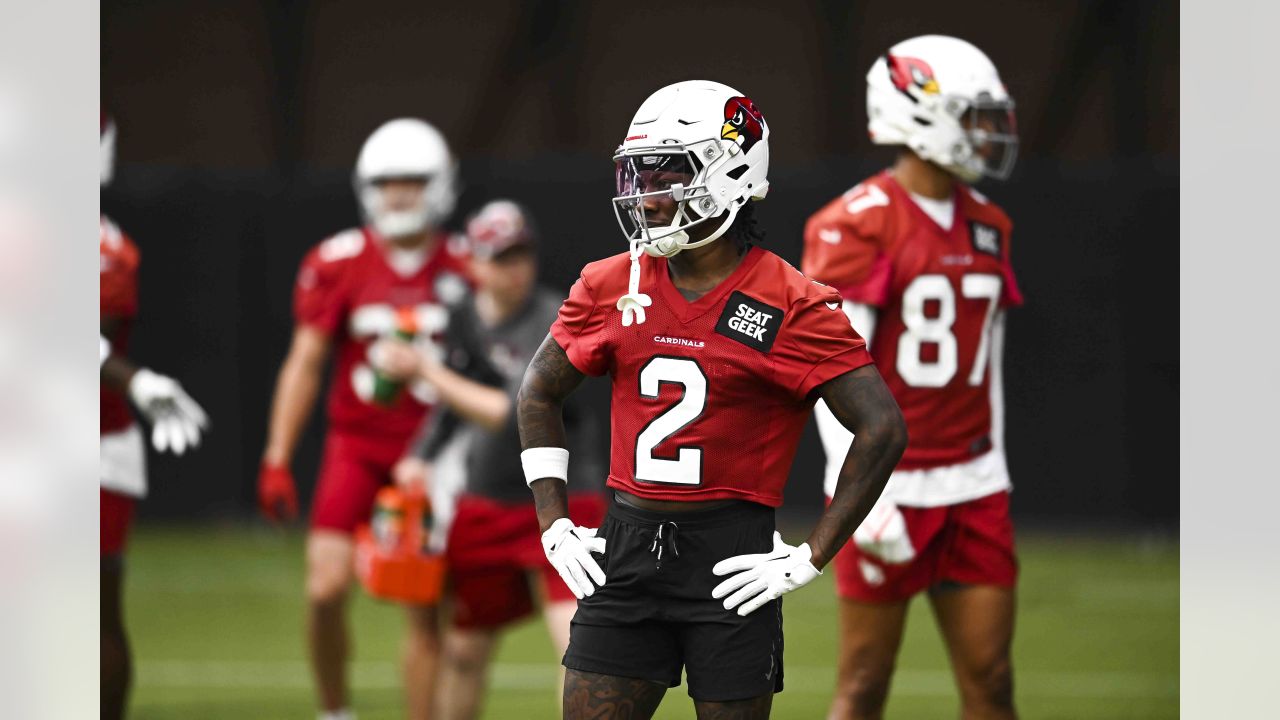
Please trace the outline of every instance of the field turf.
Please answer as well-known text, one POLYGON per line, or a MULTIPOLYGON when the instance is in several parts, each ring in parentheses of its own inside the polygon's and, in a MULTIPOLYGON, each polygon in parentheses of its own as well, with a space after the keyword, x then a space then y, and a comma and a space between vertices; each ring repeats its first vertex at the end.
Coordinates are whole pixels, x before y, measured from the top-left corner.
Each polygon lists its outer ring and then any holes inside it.
MULTIPOLYGON (((132 538, 127 564, 127 610, 136 663, 131 716, 140 720, 315 718, 302 632, 302 536, 256 527, 189 527, 140 528, 132 538)), ((1178 717, 1178 549, 1172 541, 1066 537, 1025 532, 1019 538, 1022 567, 1015 649, 1016 695, 1023 718, 1141 719, 1178 717)), ((786 690, 775 699, 773 718, 823 718, 833 683, 836 624, 831 572, 785 600, 786 690)), ((553 693, 556 663, 541 623, 526 622, 510 633, 498 653, 484 718, 531 720, 559 717, 553 693)), ((352 607, 357 649, 351 677, 360 720, 400 718, 402 711, 397 660, 402 619, 397 609, 356 593, 352 607)), ((914 602, 888 707, 888 718, 956 718, 957 698, 926 600, 914 602)), ((669 691, 657 718, 693 718, 692 706, 683 687, 669 691)))

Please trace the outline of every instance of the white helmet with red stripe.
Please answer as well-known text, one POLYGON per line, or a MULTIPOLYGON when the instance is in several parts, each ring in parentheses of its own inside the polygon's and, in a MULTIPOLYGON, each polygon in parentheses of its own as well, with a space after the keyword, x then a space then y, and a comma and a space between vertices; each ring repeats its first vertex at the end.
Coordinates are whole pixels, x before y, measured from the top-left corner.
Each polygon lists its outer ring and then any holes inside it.
POLYGON ((416 234, 429 227, 439 227, 453 210, 456 199, 456 164, 442 134, 431 124, 417 118, 399 118, 387 122, 374 131, 365 142, 357 160, 354 176, 354 185, 366 220, 382 235, 393 238, 416 234), (424 181, 421 204, 410 210, 390 210, 384 207, 379 181, 389 179, 411 179, 424 181))
POLYGON ((961 39, 939 35, 926 35, 902 41, 876 60, 867 75, 868 130, 874 144, 906 146, 922 158, 935 163, 968 183, 984 177, 1008 178, 1016 158, 1017 142, 1014 105, 991 60, 977 47, 961 39))

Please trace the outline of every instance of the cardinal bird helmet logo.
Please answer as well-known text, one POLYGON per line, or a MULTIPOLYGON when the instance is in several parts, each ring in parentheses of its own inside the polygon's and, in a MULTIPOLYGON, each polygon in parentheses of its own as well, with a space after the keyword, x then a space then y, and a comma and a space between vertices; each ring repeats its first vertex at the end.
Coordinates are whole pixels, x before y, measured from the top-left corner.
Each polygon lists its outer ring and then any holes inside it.
POLYGON ((763 135, 764 119, 762 115, 750 99, 744 96, 737 96, 729 99, 726 103, 724 109, 724 121, 721 137, 734 142, 745 152, 749 151, 754 144, 761 140, 763 135))
POLYGON ((905 57, 888 54, 886 58, 891 80, 896 88, 914 100, 908 88, 914 85, 925 95, 937 95, 940 90, 933 71, 929 64, 917 58, 905 57))

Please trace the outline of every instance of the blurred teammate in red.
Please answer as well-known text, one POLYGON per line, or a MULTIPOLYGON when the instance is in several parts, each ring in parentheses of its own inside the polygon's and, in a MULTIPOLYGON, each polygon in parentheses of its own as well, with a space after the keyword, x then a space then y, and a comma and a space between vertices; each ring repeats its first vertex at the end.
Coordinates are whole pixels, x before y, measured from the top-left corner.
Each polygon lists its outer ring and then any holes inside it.
MULTIPOLYGON (((463 720, 479 716, 491 659, 503 632, 539 607, 558 661, 569 643, 569 622, 576 608, 575 597, 544 556, 534 503, 523 481, 515 413, 516 396, 528 364, 556 318, 564 294, 537 284, 537 234, 527 213, 513 201, 499 200, 487 203, 467 224, 471 273, 477 285, 475 294, 452 311, 446 338, 447 362, 421 357, 404 344, 388 340, 387 358, 409 364, 440 389, 444 411, 432 415, 408 456, 395 468, 398 482, 450 481, 435 469, 443 448, 459 430, 466 433, 465 481, 448 533, 447 551, 452 612, 444 639, 439 686, 439 709, 442 720, 463 720)), ((601 492, 605 469, 598 443, 600 420, 584 403, 571 401, 566 409, 566 432, 576 460, 571 474, 569 508, 575 522, 597 527, 606 509, 601 492)))
MULTIPOLYGON (((837 288, 854 328, 866 338, 882 375, 900 405, 909 427, 910 443, 879 502, 835 560, 841 622, 838 684, 830 718, 878 718, 882 715, 910 598, 927 590, 952 661, 966 718, 1014 718, 1010 656, 1017 568, 1009 509, 1010 482, 1003 449, 1001 366, 1005 309, 1022 303, 1009 260, 1011 222, 1002 210, 967 185, 984 177, 1007 178, 1017 150, 1013 106, 992 62, 975 46, 953 37, 923 36, 897 44, 875 62, 867 77, 869 128, 873 143, 900 147, 894 167, 859 184, 812 215, 806 227, 803 269, 807 275, 837 288)), ((821 404, 816 411, 828 462, 826 484, 828 497, 852 437, 821 404)))
MULTIPOLYGON (((136 366, 124 358, 138 306, 137 275, 140 254, 132 241, 108 217, 100 216, 100 584, 101 718, 123 717, 131 678, 131 655, 123 619, 123 554, 136 502, 147 494, 144 440, 127 404, 130 399, 151 425, 152 442, 156 450, 183 454, 187 448, 197 446, 208 418, 175 380, 136 366)), ((115 124, 103 113, 100 128, 100 185, 108 184, 112 176, 115 124)))
MULTIPOLYGON (((323 718, 352 718, 345 672, 350 646, 345 615, 345 598, 353 577, 353 529, 369 519, 375 494, 405 450, 406 444, 438 397, 435 389, 421 380, 375 373, 367 353, 377 340, 398 335, 411 339, 421 352, 439 354, 437 343, 447 322, 447 306, 465 296, 468 286, 464 269, 440 228, 455 202, 454 161, 439 131, 419 119, 395 119, 381 126, 364 142, 353 177, 366 224, 324 240, 303 259, 294 293, 295 332, 277 382, 258 486, 261 511, 277 521, 297 514, 297 497, 290 467, 297 441, 314 406, 327 356, 337 350, 327 404, 329 428, 311 510, 306 572, 307 630, 323 718)), ((408 607, 409 630, 404 656, 404 677, 410 718, 428 718, 439 642, 434 607, 408 607)))

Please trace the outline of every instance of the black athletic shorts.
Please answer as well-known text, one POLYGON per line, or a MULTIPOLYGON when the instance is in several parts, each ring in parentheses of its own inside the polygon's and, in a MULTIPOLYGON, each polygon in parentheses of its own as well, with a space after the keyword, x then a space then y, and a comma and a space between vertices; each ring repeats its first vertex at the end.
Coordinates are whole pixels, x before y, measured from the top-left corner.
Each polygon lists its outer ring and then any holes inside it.
POLYGON ((606 575, 606 584, 578 603, 563 664, 566 668, 607 675, 646 679, 673 687, 680 684, 682 666, 688 673, 689 694, 694 700, 718 702, 747 699, 783 690, 783 639, 781 599, 769 602, 744 618, 722 606, 723 601, 712 598, 712 589, 726 578, 712 574, 714 564, 734 555, 771 552, 775 511, 767 506, 745 501, 709 510, 680 513, 658 513, 613 501, 597 536, 606 538, 606 554, 598 559, 606 575))

